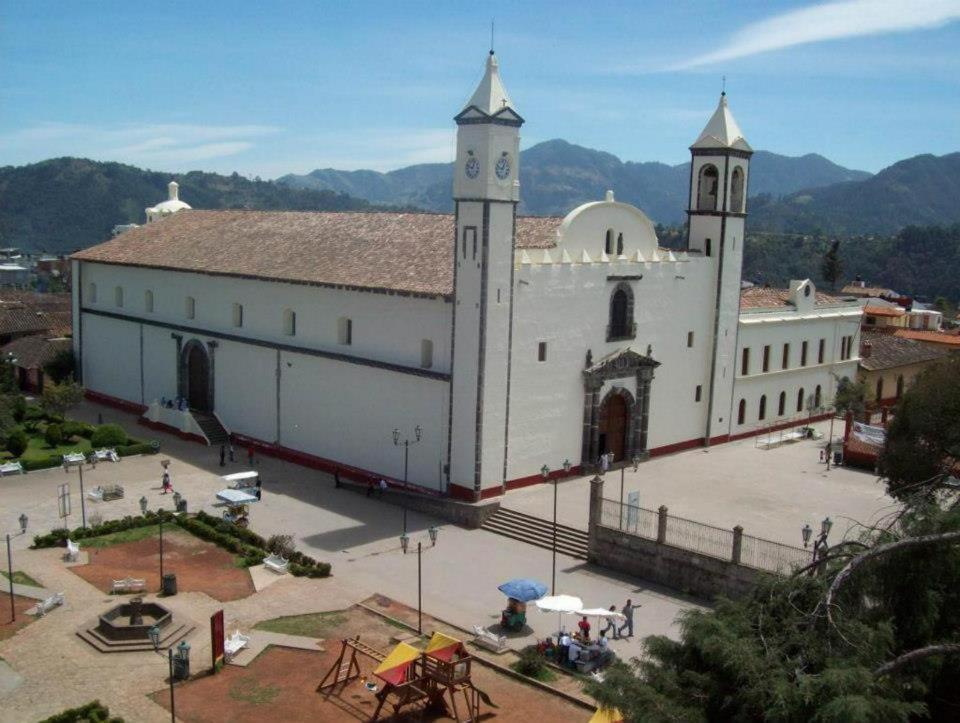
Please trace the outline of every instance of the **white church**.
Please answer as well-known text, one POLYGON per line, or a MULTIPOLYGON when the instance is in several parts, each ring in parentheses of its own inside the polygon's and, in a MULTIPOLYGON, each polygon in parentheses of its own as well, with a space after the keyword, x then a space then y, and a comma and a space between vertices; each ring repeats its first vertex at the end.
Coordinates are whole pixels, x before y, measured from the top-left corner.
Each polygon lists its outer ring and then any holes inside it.
POLYGON ((585 471, 609 453, 615 464, 759 433, 823 415, 839 378, 856 376, 860 305, 820 293, 809 280, 793 281, 788 289, 740 288, 751 150, 724 98, 691 149, 688 247, 682 251, 660 249, 653 224, 639 208, 616 201, 613 191, 560 217, 518 217, 520 115, 500 79, 497 59, 491 51, 481 83, 458 115, 453 214, 220 211, 194 210, 180 200, 174 183, 167 204, 149 209, 150 222, 73 256, 74 342, 82 382, 93 398, 138 411, 147 422, 213 441, 219 428, 270 453, 361 478, 383 478, 460 499, 479 500, 541 479, 541 469, 585 471), (177 397, 187 400, 182 411, 161 402, 177 397), (404 441, 411 440, 405 468, 404 441))

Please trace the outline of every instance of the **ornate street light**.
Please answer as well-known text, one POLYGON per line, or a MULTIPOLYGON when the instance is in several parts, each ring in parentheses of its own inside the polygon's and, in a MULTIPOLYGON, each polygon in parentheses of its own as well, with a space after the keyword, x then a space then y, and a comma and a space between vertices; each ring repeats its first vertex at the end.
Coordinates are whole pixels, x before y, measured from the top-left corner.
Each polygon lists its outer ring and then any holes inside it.
POLYGON ((159 650, 160 628, 156 625, 152 625, 148 630, 148 635, 154 647, 155 651, 159 650))
POLYGON ((540 471, 542 476, 545 481, 549 478, 550 470, 548 466, 544 465, 541 469, 540 471))
POLYGON ((431 546, 435 546, 437 541, 438 533, 439 529, 435 526, 431 526, 428 530, 429 537, 431 541, 431 546))
POLYGON ((832 520, 828 516, 822 521, 821 526, 821 532, 824 537, 828 536, 833 524, 832 520))
POLYGON ((28 519, 27 515, 22 513, 19 517, 19 522, 21 530, 21 534, 25 534, 27 529, 28 519))
POLYGON ((571 462, 567 459, 566 458, 562 464, 562 466, 565 474, 569 474, 570 470, 572 466, 571 462))
POLYGON ((142 496, 139 501, 139 505, 141 510, 141 513, 145 515, 147 511, 148 501, 146 496, 142 496))
POLYGON ((401 547, 403 554, 407 554, 409 543, 409 537, 406 532, 403 532, 400 538, 401 547))

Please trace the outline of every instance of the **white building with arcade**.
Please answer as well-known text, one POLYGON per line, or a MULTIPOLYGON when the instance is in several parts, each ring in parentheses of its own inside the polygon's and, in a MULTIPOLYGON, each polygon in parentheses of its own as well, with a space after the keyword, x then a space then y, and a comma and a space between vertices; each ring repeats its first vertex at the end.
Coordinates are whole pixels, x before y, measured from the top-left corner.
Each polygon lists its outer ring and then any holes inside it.
POLYGON ((834 376, 855 376, 860 306, 816 292, 810 280, 795 281, 789 290, 756 289, 740 292, 751 149, 730 111, 725 97, 692 147, 688 246, 682 251, 660 248, 652 222, 639 208, 617 201, 613 191, 560 217, 518 217, 520 133, 524 120, 508 95, 491 51, 482 82, 455 120, 458 131, 453 190, 454 214, 219 211, 191 210, 170 190, 178 209, 74 256, 74 348, 87 393, 202 437, 213 419, 242 444, 256 444, 271 453, 360 477, 404 480, 404 456, 392 434, 421 440, 409 452, 408 483, 460 499, 475 500, 541 479, 540 468, 588 468, 607 452, 617 462, 719 442, 819 414, 831 398, 834 376), (175 423, 158 401, 180 396, 192 410, 175 423))

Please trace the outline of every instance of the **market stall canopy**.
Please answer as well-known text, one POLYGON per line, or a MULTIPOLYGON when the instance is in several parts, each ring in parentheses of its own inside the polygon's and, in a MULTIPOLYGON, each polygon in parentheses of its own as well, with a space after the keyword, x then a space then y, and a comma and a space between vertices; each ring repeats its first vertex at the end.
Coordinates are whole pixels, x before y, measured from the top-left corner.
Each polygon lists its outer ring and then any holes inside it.
POLYGON ((259 475, 257 471, 250 470, 231 474, 222 477, 226 482, 231 483, 231 487, 237 488, 248 487, 254 487, 259 475))
POLYGON ((498 587, 501 592, 509 597, 517 600, 521 602, 529 602, 543 597, 547 591, 547 586, 540 582, 532 579, 522 578, 517 578, 504 583, 498 587))
POLYGON ((593 617, 598 617, 608 619, 625 619, 625 617, 622 613, 615 610, 613 611, 603 608, 591 608, 589 609, 582 609, 575 612, 579 615, 593 617))
POLYGON ((234 489, 224 489, 216 493, 218 499, 229 504, 237 505, 253 503, 258 501, 256 496, 245 491, 234 489))
POLYGON ((581 610, 583 606, 582 600, 578 597, 567 595, 557 595, 541 598, 535 602, 536 606, 541 610, 547 612, 572 613, 581 610))

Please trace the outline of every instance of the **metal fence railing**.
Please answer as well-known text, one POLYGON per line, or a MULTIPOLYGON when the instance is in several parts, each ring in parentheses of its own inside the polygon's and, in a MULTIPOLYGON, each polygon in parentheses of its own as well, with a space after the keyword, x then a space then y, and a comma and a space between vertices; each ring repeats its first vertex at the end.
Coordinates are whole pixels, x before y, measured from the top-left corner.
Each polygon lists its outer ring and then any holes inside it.
POLYGON ((811 561, 811 551, 744 534, 740 528, 730 530, 670 515, 664 506, 656 511, 603 498, 601 505, 600 525, 718 559, 778 574, 787 574, 811 561))

